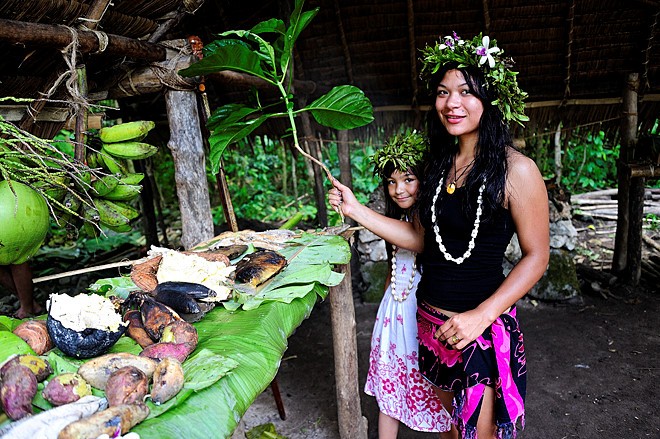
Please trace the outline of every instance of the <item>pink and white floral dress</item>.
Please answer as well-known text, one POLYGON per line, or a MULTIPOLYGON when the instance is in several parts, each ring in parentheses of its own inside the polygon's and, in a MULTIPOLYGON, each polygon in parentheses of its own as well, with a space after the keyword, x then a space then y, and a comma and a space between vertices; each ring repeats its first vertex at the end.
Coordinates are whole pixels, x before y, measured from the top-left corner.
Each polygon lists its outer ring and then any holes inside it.
POLYGON ((392 293, 391 285, 387 288, 379 307, 372 334, 369 367, 364 392, 375 397, 381 412, 404 423, 411 429, 424 432, 437 432, 450 430, 450 416, 435 394, 430 383, 419 374, 416 310, 417 312, 416 291, 420 276, 416 271, 412 290, 408 292, 414 261, 414 253, 400 248, 396 253, 396 295, 400 297, 407 295, 404 301, 396 301, 392 293))

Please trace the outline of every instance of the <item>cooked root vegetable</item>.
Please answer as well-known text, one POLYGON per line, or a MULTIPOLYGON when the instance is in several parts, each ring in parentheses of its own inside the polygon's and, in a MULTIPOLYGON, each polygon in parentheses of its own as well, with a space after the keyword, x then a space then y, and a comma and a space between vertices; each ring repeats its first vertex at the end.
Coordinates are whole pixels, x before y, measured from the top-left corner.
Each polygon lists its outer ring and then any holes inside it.
POLYGON ((46 321, 42 320, 30 320, 22 323, 14 329, 13 333, 25 341, 37 355, 41 355, 55 347, 48 332, 46 321))
POLYGON ((111 374, 117 370, 127 366, 133 366, 139 369, 150 379, 158 363, 152 358, 121 352, 123 353, 113 353, 104 355, 90 360, 80 366, 78 372, 89 384, 98 389, 104 390, 107 382, 111 374))
POLYGON ((94 413, 107 407, 107 402, 105 398, 98 397, 89 395, 75 402, 56 407, 11 423, 0 429, 0 439, 14 439, 18 438, 45 439, 56 439, 59 432, 69 424, 82 418, 89 416, 94 413))
POLYGON ((136 425, 146 419, 149 414, 149 408, 142 402, 137 403, 128 404, 111 407, 96 413, 88 417, 72 423, 66 426, 58 435, 58 439, 71 439, 96 438, 104 434, 115 437, 117 430, 121 430, 122 435, 126 433, 136 425))
POLYGON ((78 373, 63 373, 56 376, 47 383, 42 392, 42 395, 47 401, 56 406, 72 403, 87 395, 92 395, 91 387, 78 373))
POLYGON ((10 419, 15 420, 20 419, 33 413, 32 400, 36 394, 37 390, 37 380, 33 372, 28 367, 15 362, 2 371, 2 381, 0 385, 0 403, 5 413, 10 419))
POLYGON ((5 370, 6 370, 16 364, 20 364, 29 368, 35 376, 38 382, 41 382, 53 372, 52 368, 47 360, 41 358, 33 355, 25 354, 17 355, 5 362, 0 370, 0 376, 4 376, 5 370))
POLYGON ((166 326, 163 330, 160 342, 178 343, 190 343, 193 345, 193 349, 197 346, 198 340, 198 334, 196 328, 191 324, 185 321, 175 321, 166 326))
POLYGON ((139 310, 130 310, 125 313, 123 318, 125 322, 128 322, 127 334, 143 348, 152 344, 155 343, 147 333, 142 322, 141 314, 139 310))
POLYGON ((140 309, 143 325, 146 331, 153 340, 159 340, 162 334, 163 328, 175 320, 181 320, 181 317, 173 310, 169 307, 155 300, 147 298, 141 304, 140 309))
POLYGON ((107 381, 105 388, 106 397, 110 407, 142 401, 148 392, 148 386, 149 380, 144 372, 133 366, 128 366, 119 369, 111 374, 107 381))
POLYGON ((184 383, 184 372, 180 362, 174 358, 163 358, 156 368, 153 377, 153 383, 151 393, 151 399, 156 404, 160 404, 165 402, 176 396, 183 387, 184 383))
POLYGON ((142 357, 146 357, 161 360, 168 357, 175 358, 180 362, 183 363, 190 354, 195 348, 192 343, 174 343, 160 342, 146 347, 139 355, 142 357))

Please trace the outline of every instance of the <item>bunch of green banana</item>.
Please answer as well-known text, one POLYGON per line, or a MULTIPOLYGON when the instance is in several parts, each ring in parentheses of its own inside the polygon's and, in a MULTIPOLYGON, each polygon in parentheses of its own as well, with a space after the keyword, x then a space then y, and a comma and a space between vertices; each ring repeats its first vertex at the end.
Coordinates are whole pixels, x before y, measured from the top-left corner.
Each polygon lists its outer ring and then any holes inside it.
POLYGON ((155 128, 155 122, 151 121, 134 121, 103 128, 99 131, 99 137, 103 144, 102 151, 115 158, 130 160, 145 159, 157 153, 158 148, 142 141, 151 129, 155 128))
POLYGON ((91 224, 97 224, 117 232, 127 232, 132 230, 131 221, 139 216, 139 211, 132 205, 139 195, 142 189, 141 182, 145 175, 141 173, 131 172, 130 160, 135 160, 150 157, 158 151, 157 147, 141 142, 147 134, 156 124, 152 121, 135 121, 102 128, 99 132, 99 138, 103 144, 100 150, 87 155, 88 167, 95 169, 103 169, 107 174, 97 178, 91 183, 92 205, 82 207, 83 216, 86 220, 82 230, 89 235, 96 235, 98 231, 91 224))

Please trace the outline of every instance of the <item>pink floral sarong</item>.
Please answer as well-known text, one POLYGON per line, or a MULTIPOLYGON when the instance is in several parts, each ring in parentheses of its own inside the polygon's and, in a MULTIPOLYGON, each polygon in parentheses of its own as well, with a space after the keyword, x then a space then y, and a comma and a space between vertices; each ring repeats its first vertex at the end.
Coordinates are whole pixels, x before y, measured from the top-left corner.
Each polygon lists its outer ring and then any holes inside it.
POLYGON ((449 318, 424 303, 420 303, 417 311, 420 371, 426 379, 444 391, 454 392, 454 411, 452 421, 458 426, 464 439, 477 439, 476 426, 486 385, 495 389, 495 416, 498 439, 514 439, 517 433, 516 425, 519 420, 524 429, 524 402, 526 391, 526 361, 522 333, 517 320, 515 306, 509 312, 500 316, 480 337, 460 351, 452 349, 433 337, 437 329, 449 318))

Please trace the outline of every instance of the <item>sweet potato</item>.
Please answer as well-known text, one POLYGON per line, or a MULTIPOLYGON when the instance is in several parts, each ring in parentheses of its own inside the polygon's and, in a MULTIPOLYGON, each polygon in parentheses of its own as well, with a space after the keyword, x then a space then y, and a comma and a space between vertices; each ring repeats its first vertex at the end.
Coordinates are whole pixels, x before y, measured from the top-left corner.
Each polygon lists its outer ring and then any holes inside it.
POLYGON ((190 354, 195 348, 192 343, 175 343, 159 342, 145 348, 139 355, 142 357, 148 357, 157 360, 161 360, 165 358, 176 358, 179 362, 183 363, 190 354))
POLYGON ((42 396, 53 405, 58 406, 74 402, 85 396, 92 394, 91 387, 78 373, 63 373, 56 376, 47 383, 42 392, 42 396))
POLYGON ((101 356, 90 360, 80 366, 78 372, 89 384, 98 389, 104 390, 108 379, 113 372, 123 367, 130 366, 138 367, 149 378, 151 378, 158 362, 153 359, 145 356, 138 356, 133 354, 120 352, 107 354, 101 356))
POLYGON ((53 348, 54 346, 53 342, 48 332, 46 321, 42 320, 29 320, 22 323, 14 329, 13 333, 25 341, 37 355, 42 355, 53 348))
POLYGON ((0 403, 6 415, 11 419, 15 420, 20 419, 33 413, 32 400, 35 396, 37 392, 37 379, 33 372, 26 366, 17 363, 13 363, 2 372, 2 382, 0 385, 0 403))
POLYGON ((156 369, 153 376, 153 382, 151 392, 151 399, 157 405, 165 402, 176 396, 183 387, 184 383, 184 372, 180 362, 177 359, 168 357, 161 360, 156 369))
POLYGON ((58 439, 67 439, 96 438, 104 434, 114 437, 120 427, 122 436, 136 425, 146 419, 150 412, 148 407, 142 402, 128 404, 111 407, 96 413, 88 417, 72 423, 65 427, 58 435, 58 439))
POLYGON ((23 354, 19 355, 15 355, 5 362, 0 370, 0 376, 4 375, 5 371, 14 364, 20 364, 29 368, 34 374, 38 382, 42 381, 50 375, 53 371, 48 361, 36 356, 28 354, 23 354))
POLYGON ((193 349, 197 346, 198 340, 198 334, 196 328, 191 324, 185 321, 174 321, 166 326, 163 330, 161 337, 160 342, 181 343, 190 343, 193 345, 193 349))
POLYGON ((110 407, 142 401, 144 397, 148 392, 148 385, 149 381, 146 375, 139 369, 133 366, 128 366, 119 369, 111 374, 107 381, 105 388, 106 397, 110 407))
POLYGON ((143 348, 156 342, 147 333, 142 322, 141 314, 139 310, 129 310, 123 315, 123 320, 129 323, 127 330, 127 334, 143 348))

